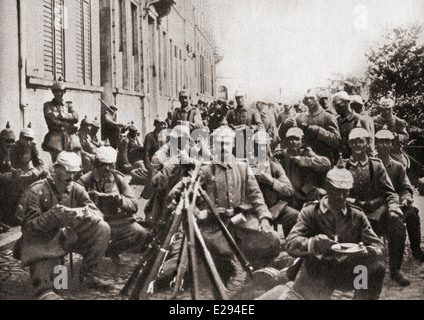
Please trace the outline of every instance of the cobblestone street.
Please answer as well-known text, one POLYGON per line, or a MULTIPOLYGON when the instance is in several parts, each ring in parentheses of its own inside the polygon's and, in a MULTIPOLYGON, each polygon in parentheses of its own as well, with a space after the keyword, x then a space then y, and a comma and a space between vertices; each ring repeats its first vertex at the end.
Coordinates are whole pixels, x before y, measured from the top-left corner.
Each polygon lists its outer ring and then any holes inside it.
MULTIPOLYGON (((65 299, 80 300, 121 300, 119 294, 138 261, 139 255, 128 253, 120 255, 123 262, 121 267, 114 266, 109 258, 105 258, 100 267, 100 274, 102 278, 107 280, 114 284, 114 290, 105 293, 89 290, 80 285, 78 279, 78 273, 81 260, 80 256, 74 254, 74 275, 70 277, 70 282, 68 290, 64 290, 60 293, 65 299)), ((29 268, 22 269, 19 262, 12 257, 12 249, 9 245, 0 250, 0 300, 34 300, 34 294, 29 279, 29 268)), ((404 288, 400 287, 392 281, 387 272, 383 291, 380 300, 420 300, 424 298, 424 264, 420 264, 413 258, 407 241, 404 261, 402 269, 411 281, 411 286, 404 288)), ((241 266, 237 265, 237 275, 231 280, 228 288, 230 297, 234 296, 244 286, 245 274, 241 266)), ((210 283, 206 279, 205 272, 201 267, 201 297, 205 300, 213 299, 210 283)), ((420 210, 421 221, 424 221, 423 213, 424 209, 424 197, 415 194, 415 204, 420 210)), ((162 291, 151 296, 151 300, 167 300, 171 291, 162 291)), ((333 296, 334 300, 351 299, 351 293, 336 292, 333 296)), ((178 296, 177 300, 191 300, 190 290, 186 290, 178 296)), ((260 288, 252 291, 252 296, 257 297, 263 292, 260 288)), ((140 188, 133 186, 136 196, 140 195, 140 188)), ((69 255, 65 258, 65 263, 69 268, 69 255)), ((144 201, 140 199, 139 204, 140 208, 144 207, 144 201)))

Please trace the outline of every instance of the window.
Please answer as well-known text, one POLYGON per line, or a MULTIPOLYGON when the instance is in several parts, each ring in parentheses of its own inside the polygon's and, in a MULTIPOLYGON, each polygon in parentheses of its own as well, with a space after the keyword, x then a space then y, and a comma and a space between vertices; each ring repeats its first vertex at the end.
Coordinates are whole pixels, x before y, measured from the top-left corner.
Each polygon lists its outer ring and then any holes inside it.
POLYGON ((45 77, 49 79, 56 80, 60 77, 65 78, 64 65, 64 13, 63 0, 43 0, 43 39, 44 61, 44 69, 45 77))
POLYGON ((138 22, 137 18, 138 14, 137 6, 133 3, 131 4, 132 24, 132 54, 133 56, 137 56, 138 54, 138 22))
POLYGON ((131 3, 131 7, 132 29, 132 62, 133 84, 133 88, 136 92, 140 90, 140 82, 139 78, 140 74, 139 59, 139 43, 138 45, 139 40, 138 33, 139 35, 138 13, 138 9, 137 4, 131 3))
POLYGON ((77 73, 78 81, 84 84, 91 84, 92 76, 92 60, 91 37, 91 5, 90 0, 77 0, 77 5, 78 9, 76 12, 76 36, 77 40, 76 47, 77 55, 76 53, 77 61, 77 73))
POLYGON ((118 7, 119 13, 119 29, 118 33, 119 39, 118 38, 119 48, 119 52, 123 52, 124 46, 125 26, 125 0, 119 0, 119 9, 118 7))

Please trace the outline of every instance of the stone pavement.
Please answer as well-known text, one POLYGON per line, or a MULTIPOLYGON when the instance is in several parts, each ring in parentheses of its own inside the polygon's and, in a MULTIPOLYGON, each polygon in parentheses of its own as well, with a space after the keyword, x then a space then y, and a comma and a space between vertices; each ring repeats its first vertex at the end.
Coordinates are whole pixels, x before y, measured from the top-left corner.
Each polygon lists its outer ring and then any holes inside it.
MULTIPOLYGON (((113 265, 109 258, 105 258, 100 267, 100 276, 114 285, 114 289, 106 293, 89 290, 78 282, 78 271, 82 258, 74 253, 74 276, 70 278, 68 290, 62 290, 61 294, 65 299, 80 300, 121 300, 119 293, 138 262, 139 255, 130 253, 120 255, 124 264, 119 267, 113 265)), ((34 294, 29 279, 29 268, 22 268, 19 261, 15 260, 12 255, 11 245, 0 250, 0 300, 34 300, 34 294)), ((400 287, 386 275, 383 291, 380 300, 424 300, 424 264, 420 264, 412 257, 410 249, 407 245, 402 269, 412 282, 411 286, 404 288, 400 287)), ((230 282, 228 287, 230 299, 244 287, 246 276, 241 266, 236 263, 237 275, 230 282)), ((201 297, 205 300, 214 299, 210 283, 207 278, 205 270, 201 267, 201 297)), ((415 204, 420 210, 421 221, 424 221, 424 197, 415 194, 415 204)), ((150 300, 168 300, 171 290, 155 293, 150 300)), ((343 300, 352 298, 351 293, 334 292, 332 300, 343 300)), ((191 300, 190 289, 186 290, 178 295, 177 300, 191 300)), ((251 297, 257 297, 264 292, 259 288, 251 288, 252 292, 251 297)), ((141 187, 133 186, 136 196, 141 195, 141 187)), ((139 207, 144 208, 145 200, 139 199, 139 207)), ((65 260, 65 265, 69 268, 69 254, 65 260)))

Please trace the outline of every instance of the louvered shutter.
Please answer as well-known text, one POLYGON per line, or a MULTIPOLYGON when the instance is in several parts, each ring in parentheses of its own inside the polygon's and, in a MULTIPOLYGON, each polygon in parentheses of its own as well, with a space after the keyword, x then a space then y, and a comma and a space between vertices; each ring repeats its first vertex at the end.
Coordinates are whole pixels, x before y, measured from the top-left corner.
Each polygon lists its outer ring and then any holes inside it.
POLYGON ((43 19, 44 63, 45 78, 56 79, 60 77, 64 77, 64 58, 63 56, 64 52, 63 48, 64 44, 63 33, 63 0, 43 0, 43 19))
POLYGON ((43 24, 44 56, 44 70, 46 78, 54 78, 54 43, 53 36, 54 38, 53 23, 53 5, 52 0, 43 0, 43 24))
POLYGON ((91 84, 92 74, 92 67, 91 63, 92 59, 91 40, 91 5, 90 0, 83 0, 84 23, 84 30, 83 28, 84 36, 84 59, 85 81, 86 84, 91 84))
POLYGON ((82 0, 77 0, 77 5, 75 21, 76 25, 76 55, 77 63, 76 67, 77 71, 78 82, 83 83, 84 81, 84 47, 83 18, 84 17, 82 0))
POLYGON ((55 25, 54 32, 55 38, 54 36, 55 42, 55 69, 56 73, 55 78, 57 79, 60 77, 64 78, 64 53, 63 46, 64 48, 63 25, 63 0, 54 0, 55 5, 54 16, 55 25))

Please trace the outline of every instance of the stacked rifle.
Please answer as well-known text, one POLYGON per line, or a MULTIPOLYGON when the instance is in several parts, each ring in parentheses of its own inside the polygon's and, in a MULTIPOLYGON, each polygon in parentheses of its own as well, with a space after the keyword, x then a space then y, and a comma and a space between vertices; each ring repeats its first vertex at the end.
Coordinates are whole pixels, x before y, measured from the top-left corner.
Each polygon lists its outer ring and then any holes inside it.
POLYGON ((188 270, 191 282, 191 296, 193 300, 199 300, 199 279, 197 257, 199 252, 206 267, 209 277, 214 288, 214 292, 217 300, 229 300, 228 292, 220 276, 197 223, 195 212, 197 198, 202 197, 217 220, 220 228, 230 245, 239 261, 248 275, 252 276, 253 268, 243 254, 225 225, 212 201, 201 187, 199 174, 200 166, 199 163, 192 171, 189 179, 183 179, 183 186, 179 197, 179 201, 172 213, 171 219, 159 219, 154 238, 147 249, 142 255, 139 262, 121 292, 122 297, 129 296, 129 300, 147 300, 154 292, 154 284, 161 274, 164 264, 171 249, 174 238, 182 227, 183 237, 177 274, 172 283, 174 288, 169 300, 176 299, 188 270))

